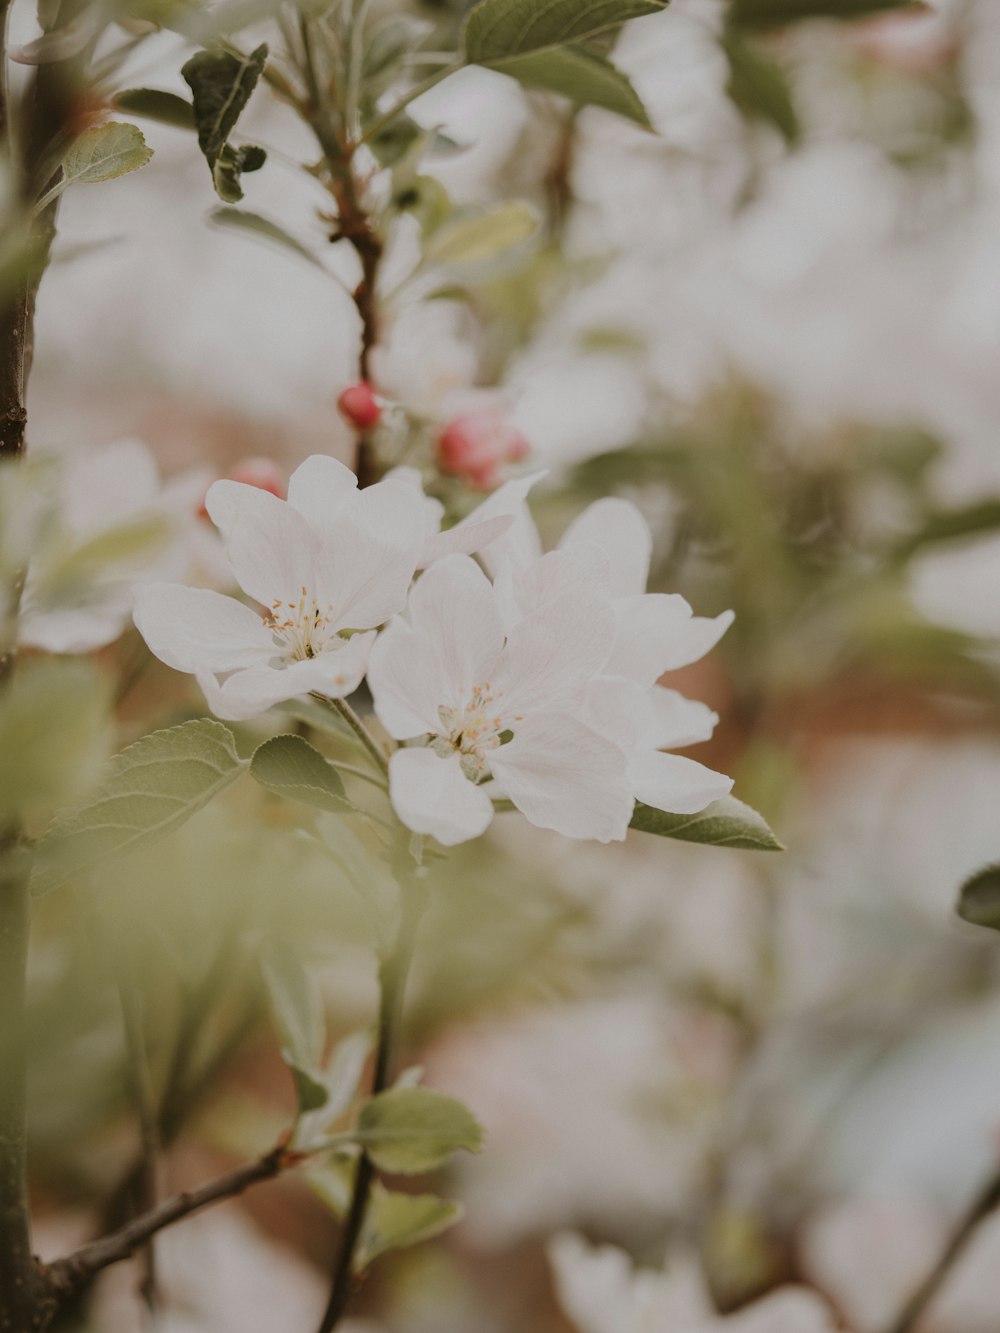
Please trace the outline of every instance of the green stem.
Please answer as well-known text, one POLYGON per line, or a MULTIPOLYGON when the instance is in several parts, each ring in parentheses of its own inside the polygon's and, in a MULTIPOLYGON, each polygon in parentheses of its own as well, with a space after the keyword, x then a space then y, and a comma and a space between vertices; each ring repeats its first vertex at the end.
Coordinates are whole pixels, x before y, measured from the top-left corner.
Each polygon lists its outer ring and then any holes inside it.
POLYGON ((391 108, 371 123, 359 141, 359 144, 367 144, 384 131, 412 102, 464 66, 460 60, 453 60, 452 62, 431 74, 411 89, 391 108))
MULTIPOLYGON (((417 876, 400 877, 402 904, 400 924, 393 950, 383 960, 379 969, 380 1001, 376 1055, 371 1094, 376 1095, 388 1087, 401 1024, 404 996, 418 928, 426 903, 426 891, 422 880, 417 876)), ((335 1264, 331 1296, 318 1333, 331 1333, 344 1314, 353 1293, 355 1261, 375 1175, 375 1167, 367 1153, 363 1150, 359 1157, 350 1203, 335 1264)))
POLYGON ((360 718, 344 699, 331 699, 326 696, 314 695, 314 697, 341 717, 384 776, 388 776, 388 759, 376 743, 360 718))

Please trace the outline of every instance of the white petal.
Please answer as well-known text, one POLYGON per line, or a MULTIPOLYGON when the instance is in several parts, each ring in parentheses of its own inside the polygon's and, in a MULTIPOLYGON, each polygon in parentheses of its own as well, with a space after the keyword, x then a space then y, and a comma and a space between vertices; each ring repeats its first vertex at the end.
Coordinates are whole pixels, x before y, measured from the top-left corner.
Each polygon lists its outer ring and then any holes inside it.
POLYGON ((579 543, 570 550, 550 552, 518 572, 509 563, 497 576, 497 584, 510 585, 520 616, 527 616, 569 593, 583 592, 604 598, 611 597, 609 556, 593 543, 579 543))
POLYGON ((636 799, 655 808, 677 814, 696 813, 729 792, 734 784, 732 779, 716 772, 685 756, 650 751, 633 758, 629 771, 636 799))
POLYGON ((122 634, 130 619, 132 596, 129 587, 119 586, 115 591, 94 604, 82 607, 33 612, 29 609, 22 613, 18 623, 18 641, 22 646, 39 648, 52 653, 88 653, 113 643, 122 634))
POLYGON ((134 614, 135 624, 152 652, 169 666, 184 672, 227 672, 265 663, 278 654, 271 635, 256 612, 235 599, 210 590, 190 588, 178 584, 156 583, 141 587, 136 591, 134 614))
POLYGON ((340 510, 331 536, 324 544, 318 571, 321 600, 332 603, 337 628, 367 629, 383 624, 403 608, 423 541, 425 518, 420 495, 407 482, 385 480, 359 492, 340 510))
POLYGON ((124 440, 97 450, 70 456, 60 486, 63 515, 67 527, 77 538, 87 538, 107 529, 127 523, 154 504, 159 490, 159 471, 151 451, 138 440, 124 440))
POLYGON ((357 489, 357 478, 352 470, 334 458, 323 455, 311 455, 293 472, 288 483, 288 503, 302 515, 317 534, 322 537, 328 535, 334 516, 357 489))
POLYGON ((655 686, 649 695, 652 711, 652 724, 645 738, 650 748, 681 748, 706 741, 711 737, 719 720, 718 714, 704 704, 687 698, 673 690, 655 686))
POLYGON ((421 747, 398 750, 390 760, 390 795, 394 808, 404 824, 415 832, 432 835, 445 846, 452 846, 479 836, 490 825, 494 811, 489 796, 464 776, 458 754, 443 759, 430 749, 421 747))
POLYGON ((608 669, 609 673, 628 676, 650 687, 665 673, 699 660, 717 643, 733 621, 733 612, 726 612, 712 619, 695 617, 684 598, 674 594, 646 594, 617 600, 614 604, 618 625, 616 644, 608 669))
POLYGON ((508 561, 521 569, 542 555, 541 540, 526 502, 526 497, 535 484, 548 474, 544 470, 503 484, 458 525, 459 529, 500 516, 512 517, 512 523, 503 536, 479 550, 483 563, 491 577, 508 561))
POLYGON ((249 596, 269 608, 278 600, 286 603, 299 597, 303 587, 313 594, 315 558, 320 544, 303 517, 291 505, 266 491, 244 483, 220 481, 213 484, 206 497, 206 508, 225 538, 227 555, 237 583, 249 596))
POLYGON ((488 755, 492 773, 511 800, 533 825, 553 829, 568 837, 606 842, 625 838, 634 803, 628 779, 626 756, 616 745, 568 714, 553 713, 528 719, 516 726, 513 739, 488 755))
POLYGON ((355 635, 341 649, 324 653, 314 658, 293 663, 283 668, 256 666, 234 673, 220 685, 213 674, 198 672, 198 681, 213 712, 225 720, 243 720, 261 714, 278 702, 316 692, 331 698, 341 698, 353 693, 363 679, 374 634, 355 635))
POLYGON ((649 737, 654 729, 655 714, 649 691, 635 682, 623 677, 600 676, 587 684, 582 719, 589 725, 629 754, 652 747, 649 737))
POLYGON ((610 561, 613 597, 624 597, 645 593, 652 550, 652 539, 648 523, 633 503, 614 497, 607 497, 592 504, 575 519, 566 531, 559 545, 561 550, 580 542, 593 542, 605 551, 610 561))
POLYGON ((434 562, 452 554, 470 555, 486 548, 500 540, 511 529, 514 520, 512 515, 499 515, 493 518, 458 524, 446 531, 433 533, 425 539, 418 558, 418 568, 425 568, 434 562))
POLYGON ((455 555, 437 563, 420 577, 410 597, 409 616, 414 629, 432 645, 440 683, 439 702, 451 704, 462 699, 475 684, 493 679, 503 642, 503 629, 492 586, 479 567, 468 556, 455 555))
POLYGON ((372 693, 376 715, 391 736, 400 741, 439 731, 441 725, 438 710, 442 703, 453 708, 458 701, 443 689, 437 658, 430 641, 401 619, 395 619, 378 637, 372 650, 368 668, 368 684, 372 693))
POLYGON ((615 641, 615 616, 608 602, 582 594, 568 594, 518 623, 511 632, 497 675, 497 686, 504 691, 503 710, 505 715, 547 708, 576 691, 605 668, 615 641))

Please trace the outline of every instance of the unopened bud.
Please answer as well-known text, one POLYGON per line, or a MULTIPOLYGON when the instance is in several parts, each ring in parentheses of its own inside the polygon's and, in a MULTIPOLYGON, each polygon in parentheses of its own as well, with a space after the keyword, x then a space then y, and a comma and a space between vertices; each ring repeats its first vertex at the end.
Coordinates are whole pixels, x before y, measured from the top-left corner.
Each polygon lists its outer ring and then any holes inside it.
POLYGON ((437 443, 437 464, 443 473, 461 478, 476 489, 491 490, 501 483, 503 465, 523 460, 530 452, 529 441, 506 418, 502 412, 491 408, 465 413, 454 418, 442 431, 437 443))
POLYGON ((338 409, 345 418, 360 431, 365 431, 374 427, 381 418, 382 410, 371 385, 366 381, 361 381, 344 389, 337 401, 338 409))

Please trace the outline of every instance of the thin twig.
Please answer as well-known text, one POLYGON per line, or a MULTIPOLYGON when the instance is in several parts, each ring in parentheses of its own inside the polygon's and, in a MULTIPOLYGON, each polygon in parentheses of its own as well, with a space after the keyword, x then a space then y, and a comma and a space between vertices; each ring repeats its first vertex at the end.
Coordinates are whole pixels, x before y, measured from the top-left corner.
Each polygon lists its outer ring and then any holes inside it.
POLYGON ((160 1231, 218 1202, 238 1196, 254 1185, 272 1179, 301 1161, 301 1154, 290 1152, 283 1142, 256 1161, 236 1169, 197 1189, 173 1197, 108 1236, 89 1244, 67 1257, 50 1264, 46 1270, 47 1278, 58 1301, 63 1303, 77 1295, 105 1268, 129 1258, 160 1231))
MULTIPOLYGON (((380 1006, 376 1055, 371 1090, 373 1097, 388 1087, 401 1021, 404 994, 418 928, 425 907, 425 890, 421 878, 408 876, 405 883, 401 875, 402 911, 399 929, 393 950, 383 961, 379 971, 380 989, 380 1006)), ((376 1170, 366 1151, 359 1158, 349 1207, 335 1264, 331 1296, 318 1333, 331 1333, 344 1314, 354 1290, 354 1267, 376 1170)))
POLYGON ((981 1223, 1000 1207, 1000 1173, 998 1173, 975 1198, 967 1213, 963 1216, 936 1265, 909 1299, 897 1318, 887 1329, 887 1333, 912 1333, 964 1253, 981 1223))

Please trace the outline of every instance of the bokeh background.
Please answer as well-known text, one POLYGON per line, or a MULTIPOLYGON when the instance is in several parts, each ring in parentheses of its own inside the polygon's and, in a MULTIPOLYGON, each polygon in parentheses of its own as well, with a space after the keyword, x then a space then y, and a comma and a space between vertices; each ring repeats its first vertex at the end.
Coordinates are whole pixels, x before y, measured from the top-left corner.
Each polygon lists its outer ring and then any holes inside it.
MULTIPOLYGON (((380 378, 410 402, 467 382, 502 388, 546 478, 535 511, 550 534, 592 498, 618 493, 639 503, 656 532, 655 587, 683 593, 701 615, 734 608, 736 623, 712 658, 669 682, 713 704, 723 721, 696 757, 737 777, 736 793, 763 811, 789 850, 775 856, 691 847, 636 834, 622 847, 577 846, 503 816, 485 841, 454 857, 422 937, 409 1008, 406 1061, 474 1108, 489 1131, 485 1153, 457 1164, 443 1184, 466 1203, 466 1220, 444 1239, 385 1261, 367 1282, 354 1326, 400 1333, 566 1333, 546 1248, 566 1228, 627 1248, 643 1264, 697 1250, 723 1311, 791 1279, 816 1285, 853 1333, 882 1333, 1000 1156, 1000 944, 953 913, 961 879, 1000 854, 1000 7, 992 0, 947 0, 868 20, 807 22, 733 37, 714 0, 674 0, 666 13, 629 24, 615 52, 651 111, 653 135, 592 109, 577 114, 488 71, 465 70, 414 105, 458 145, 427 168, 463 203, 529 197, 545 216, 541 240, 465 300, 400 305, 380 351, 380 378)), ((116 864, 98 885, 42 902, 33 961, 33 1114, 39 1249, 53 1255, 116 1213, 137 1146, 118 988, 126 978, 163 1088, 164 1188, 178 1189, 269 1145, 294 1103, 263 1002, 256 957, 275 932, 302 949, 322 983, 333 1033, 369 1022, 377 996, 365 913, 316 847, 242 786, 149 855, 116 864)), ((268 456, 286 471, 313 451, 349 457, 353 438, 333 406, 357 363, 357 319, 345 291, 306 264, 205 224, 213 204, 207 172, 183 132, 150 125, 151 167, 106 186, 66 194, 55 263, 42 286, 29 407, 33 450, 79 451, 134 437, 153 449, 164 476, 223 475, 246 456, 268 456)), ((292 1178, 210 1213, 157 1241, 157 1264, 174 1306, 155 1326, 175 1333, 250 1333, 308 1327, 322 1306, 335 1225, 319 1200, 292 1178)), ((319 244, 321 191, 294 166, 311 152, 295 123, 262 94, 249 108, 246 130, 273 151, 267 169, 246 181, 247 204, 319 244)), ((923 1326, 927 1333, 995 1333, 1000 1302, 1000 1222, 987 1223, 923 1326)), ((196 706, 166 668, 150 667, 120 704, 123 736, 196 706)), ((135 1270, 108 1276, 74 1327, 110 1333, 144 1327, 135 1270)), ((166 33, 143 45, 129 82, 180 89, 181 40, 166 33)))

